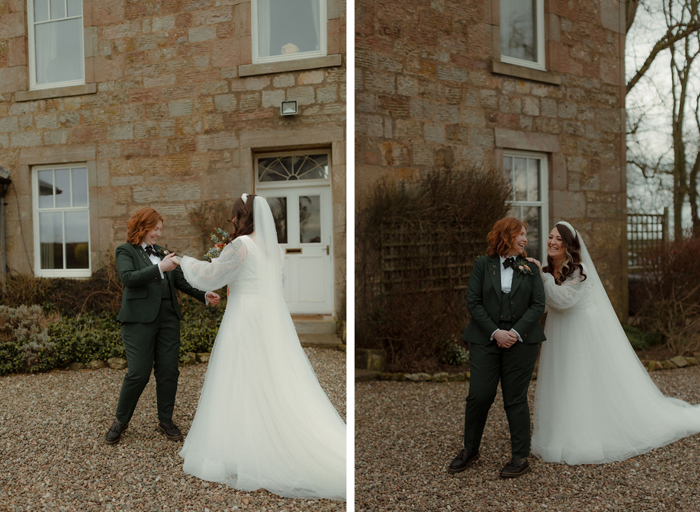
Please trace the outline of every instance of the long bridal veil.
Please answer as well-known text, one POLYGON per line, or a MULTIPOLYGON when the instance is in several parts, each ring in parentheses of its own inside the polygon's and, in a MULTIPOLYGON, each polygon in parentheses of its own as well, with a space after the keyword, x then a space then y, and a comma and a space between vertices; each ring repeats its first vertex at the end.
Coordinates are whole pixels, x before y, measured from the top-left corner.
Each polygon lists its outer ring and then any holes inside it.
POLYGON ((565 308, 557 308, 548 295, 549 310, 545 326, 546 341, 542 345, 536 385, 532 452, 548 462, 564 462, 570 464, 601 463, 623 460, 669 443, 696 432, 700 432, 700 407, 663 395, 653 382, 631 346, 610 301, 584 241, 580 234, 568 222, 560 222, 579 240, 586 279, 576 278, 556 286, 550 276, 545 276, 545 291, 564 294, 568 288, 576 299, 565 308))
POLYGON ((300 343, 283 296, 282 270, 283 260, 271 211, 264 197, 255 196, 254 201, 254 230, 252 234, 239 237, 225 247, 220 256, 209 263, 183 257, 182 264, 186 279, 195 286, 207 290, 229 284, 231 292, 212 352, 195 417, 181 452, 185 460, 183 470, 198 477, 248 491, 264 488, 284 497, 346 499, 345 424, 321 387, 300 343))

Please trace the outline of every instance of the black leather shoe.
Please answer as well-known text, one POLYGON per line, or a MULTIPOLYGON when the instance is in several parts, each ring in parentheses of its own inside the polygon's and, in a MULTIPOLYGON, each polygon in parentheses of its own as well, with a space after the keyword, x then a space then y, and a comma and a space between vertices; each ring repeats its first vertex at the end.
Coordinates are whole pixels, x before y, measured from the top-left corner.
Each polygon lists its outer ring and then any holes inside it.
POLYGON ((480 454, 478 452, 471 454, 465 449, 462 449, 460 452, 451 463, 448 469, 448 473, 457 473, 465 470, 470 464, 478 459, 480 454))
POLYGON ((158 427, 158 431, 162 433, 170 440, 176 441, 181 440, 183 436, 179 428, 173 423, 169 423, 159 422, 158 427))
POLYGON ((501 470, 500 475, 503 478, 515 478, 523 475, 530 472, 531 468, 526 458, 518 459, 514 458, 501 470))
POLYGON ((128 423, 125 424, 117 420, 115 420, 107 432, 105 436, 105 442, 108 444, 115 444, 119 442, 123 433, 128 429, 128 423))

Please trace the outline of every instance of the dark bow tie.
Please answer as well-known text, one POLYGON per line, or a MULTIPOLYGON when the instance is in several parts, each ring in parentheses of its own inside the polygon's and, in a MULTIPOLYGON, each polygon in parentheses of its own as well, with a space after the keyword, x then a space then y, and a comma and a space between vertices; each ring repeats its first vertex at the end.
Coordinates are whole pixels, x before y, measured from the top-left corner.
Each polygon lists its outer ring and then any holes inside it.
POLYGON ((147 255, 152 256, 150 255, 157 256, 157 254, 153 247, 154 246, 147 245, 145 249, 147 255))
POLYGON ((514 267, 515 263, 515 261, 514 257, 508 257, 510 258, 506 258, 503 263, 504 269, 506 269, 510 267, 514 267))

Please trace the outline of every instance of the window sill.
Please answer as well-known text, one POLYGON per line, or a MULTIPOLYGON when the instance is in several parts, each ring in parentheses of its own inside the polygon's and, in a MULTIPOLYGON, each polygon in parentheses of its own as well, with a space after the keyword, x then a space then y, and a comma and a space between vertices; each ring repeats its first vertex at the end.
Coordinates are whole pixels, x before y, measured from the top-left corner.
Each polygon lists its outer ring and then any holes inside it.
POLYGON ((238 76, 243 77, 268 74, 307 70, 331 67, 337 67, 342 65, 342 56, 339 54, 327 55, 329 56, 285 61, 258 64, 238 65, 238 76))
POLYGON ((15 93, 15 101, 20 102, 46 99, 93 94, 97 92, 97 83, 91 83, 89 84, 68 86, 49 89, 45 89, 29 91, 20 91, 15 93))
POLYGON ((502 62, 496 60, 492 60, 492 73, 525 79, 555 85, 561 85, 561 76, 559 73, 551 71, 543 71, 522 66, 515 65, 502 62))

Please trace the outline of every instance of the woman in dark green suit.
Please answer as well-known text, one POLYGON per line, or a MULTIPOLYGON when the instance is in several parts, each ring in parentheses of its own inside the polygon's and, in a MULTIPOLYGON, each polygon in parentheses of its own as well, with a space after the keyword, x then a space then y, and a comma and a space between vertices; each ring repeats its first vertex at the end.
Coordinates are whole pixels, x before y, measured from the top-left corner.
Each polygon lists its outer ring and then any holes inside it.
POLYGON ((172 419, 179 374, 180 322, 182 317, 177 298, 177 289, 205 303, 217 304, 220 300, 217 294, 196 289, 187 283, 178 264, 176 256, 155 244, 161 235, 163 219, 154 209, 146 207, 138 210, 128 221, 127 243, 120 245, 116 251, 117 270, 124 287, 121 309, 118 316, 128 365, 128 371, 123 382, 116 412, 116 419, 104 437, 107 444, 116 444, 128 426, 140 396, 149 380, 152 368, 155 374, 158 414, 158 430, 172 440, 182 439, 182 434, 172 419))
POLYGON ((500 476, 506 478, 518 477, 530 471, 527 459, 530 452, 530 418, 527 393, 541 342, 546 339, 539 322, 545 308, 545 294, 538 268, 524 259, 527 242, 527 228, 522 221, 512 217, 498 220, 487 237, 487 255, 475 261, 468 285, 467 304, 471 319, 461 338, 470 343, 470 385, 465 414, 464 447, 450 465, 449 472, 456 473, 464 470, 479 457, 480 444, 489 409, 493 402, 500 380, 511 437, 512 460, 501 470, 500 476))

